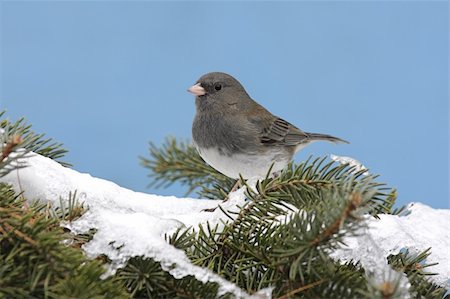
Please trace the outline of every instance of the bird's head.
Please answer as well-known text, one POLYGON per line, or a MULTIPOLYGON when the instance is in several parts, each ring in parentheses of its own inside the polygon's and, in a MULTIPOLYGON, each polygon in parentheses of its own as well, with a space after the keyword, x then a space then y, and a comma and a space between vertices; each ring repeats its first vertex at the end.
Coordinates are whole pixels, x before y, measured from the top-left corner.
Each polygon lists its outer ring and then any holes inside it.
POLYGON ((196 83, 187 90, 196 96, 196 102, 197 108, 201 109, 202 107, 211 106, 220 106, 235 105, 249 98, 243 86, 233 77, 225 73, 219 72, 211 72, 200 77, 196 83))

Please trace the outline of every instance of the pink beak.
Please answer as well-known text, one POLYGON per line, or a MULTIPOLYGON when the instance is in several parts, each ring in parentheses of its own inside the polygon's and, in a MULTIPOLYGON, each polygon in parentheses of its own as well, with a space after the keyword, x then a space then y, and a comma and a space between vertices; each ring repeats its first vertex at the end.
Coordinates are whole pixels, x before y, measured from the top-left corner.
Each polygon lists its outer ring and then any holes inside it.
POLYGON ((206 92, 204 88, 199 84, 201 83, 198 83, 194 85, 190 87, 189 87, 187 91, 195 95, 196 96, 201 96, 206 94, 206 92))

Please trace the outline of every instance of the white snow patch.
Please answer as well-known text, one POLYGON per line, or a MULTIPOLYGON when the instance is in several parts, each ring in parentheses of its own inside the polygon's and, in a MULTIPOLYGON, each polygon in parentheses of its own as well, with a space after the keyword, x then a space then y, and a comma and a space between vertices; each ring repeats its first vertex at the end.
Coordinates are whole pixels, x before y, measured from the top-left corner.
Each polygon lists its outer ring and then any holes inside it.
POLYGON ((279 206, 279 208, 286 212, 284 213, 286 214, 281 214, 273 218, 275 219, 274 224, 278 225, 282 224, 286 224, 290 222, 292 215, 297 214, 295 213, 300 213, 302 217, 306 217, 307 216, 307 212, 303 210, 299 210, 298 208, 291 204, 287 204, 284 206, 279 206))
MULTIPOLYGON (((378 215, 380 219, 366 215, 365 222, 355 236, 345 237, 344 242, 348 246, 343 246, 330 255, 334 258, 344 262, 352 260, 360 261, 367 274, 377 281, 394 277, 393 269, 387 264, 387 256, 398 254, 402 248, 408 249, 411 254, 417 254, 431 247, 432 254, 427 259, 426 263, 440 263, 430 268, 430 272, 435 272, 439 275, 428 277, 435 283, 443 287, 449 288, 450 268, 450 233, 448 229, 450 225, 450 210, 443 210, 435 209, 420 203, 411 203, 408 208, 411 213, 404 217, 384 214, 378 215)), ((366 170, 362 175, 369 175, 367 168, 359 161, 350 157, 333 155, 329 157, 340 164, 348 164, 353 167, 355 172, 366 170)), ((400 281, 400 287, 409 288, 409 284, 404 274, 400 281)))
MULTIPOLYGON (((177 228, 191 226, 195 227, 208 221, 211 225, 219 224, 229 219, 218 209, 212 213, 201 210, 215 207, 222 201, 216 200, 204 200, 188 198, 178 198, 171 196, 160 196, 131 191, 108 181, 90 176, 62 166, 53 160, 31 152, 26 159, 20 159, 22 163, 26 163, 27 167, 15 170, 3 177, 0 181, 11 184, 17 192, 24 192, 24 196, 29 200, 37 199, 43 202, 49 202, 57 206, 61 197, 68 198, 69 193, 77 190, 78 199, 84 203, 88 210, 81 218, 66 225, 76 233, 84 233, 93 228, 98 229, 92 240, 83 247, 87 255, 92 258, 104 253, 113 261, 107 273, 112 275, 118 268, 124 266, 129 257, 138 256, 143 256, 152 258, 160 262, 162 267, 176 278, 180 278, 191 275, 203 282, 217 282, 219 286, 219 295, 229 292, 240 298, 251 298, 248 294, 234 284, 227 281, 208 269, 193 265, 182 250, 177 249, 169 244, 164 239, 164 235, 173 233, 177 228)), ((244 189, 240 189, 231 196, 230 200, 222 205, 225 209, 237 204, 243 206, 245 202, 244 189)))
POLYGON ((439 274, 428 278, 440 286, 448 288, 448 280, 450 276, 450 232, 448 228, 450 227, 450 210, 446 209, 435 209, 420 203, 413 203, 408 206, 409 215, 405 216, 401 216, 380 214, 378 219, 367 215, 364 223, 368 226, 361 228, 360 232, 356 236, 344 238, 344 242, 348 246, 344 246, 330 254, 334 258, 344 262, 349 260, 360 261, 367 273, 375 276, 379 276, 386 272, 387 262, 386 258, 392 254, 398 254, 402 248, 407 248, 411 254, 419 253, 431 247, 431 254, 426 261, 428 263, 440 263, 432 267, 427 270, 439 274))
POLYGON ((331 153, 330 158, 333 160, 340 163, 341 164, 349 164, 349 166, 354 167, 354 172, 357 172, 362 170, 366 170, 363 174, 363 175, 367 175, 369 174, 366 167, 359 161, 350 157, 343 156, 339 156, 332 154, 331 153))

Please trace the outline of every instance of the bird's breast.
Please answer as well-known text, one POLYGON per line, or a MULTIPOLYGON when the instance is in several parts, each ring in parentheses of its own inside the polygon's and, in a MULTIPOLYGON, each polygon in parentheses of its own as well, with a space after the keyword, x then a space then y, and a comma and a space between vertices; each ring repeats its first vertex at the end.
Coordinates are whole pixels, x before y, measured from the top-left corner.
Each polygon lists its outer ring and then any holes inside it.
POLYGON ((254 149, 255 144, 257 144, 257 136, 244 128, 242 123, 238 121, 233 117, 224 117, 223 115, 215 114, 197 113, 192 126, 192 133, 195 144, 202 148, 215 148, 220 149, 222 155, 231 155, 240 152, 246 152, 251 153, 254 149))
POLYGON ((260 154, 253 154, 251 155, 243 153, 235 153, 231 155, 226 155, 218 148, 202 148, 197 145, 197 149, 200 155, 204 160, 207 163, 212 167, 223 174, 231 178, 238 179, 240 175, 245 179, 254 178, 258 178, 260 179, 266 177, 272 165, 271 173, 277 172, 283 169, 290 161, 293 155, 281 150, 274 150, 260 154))

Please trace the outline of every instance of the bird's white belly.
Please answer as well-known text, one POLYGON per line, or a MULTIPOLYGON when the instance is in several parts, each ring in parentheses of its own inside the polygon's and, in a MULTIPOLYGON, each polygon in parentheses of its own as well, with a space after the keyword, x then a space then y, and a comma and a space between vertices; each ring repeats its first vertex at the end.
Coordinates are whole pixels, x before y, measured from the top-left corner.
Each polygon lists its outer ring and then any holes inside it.
POLYGON ((211 166, 226 176, 233 178, 238 179, 240 174, 244 179, 253 178, 264 178, 268 173, 270 166, 274 163, 271 173, 277 172, 281 170, 289 163, 290 157, 282 155, 278 152, 270 152, 263 155, 253 154, 255 155, 234 154, 230 156, 222 154, 215 148, 211 148, 207 149, 203 149, 199 150, 200 156, 211 166))

